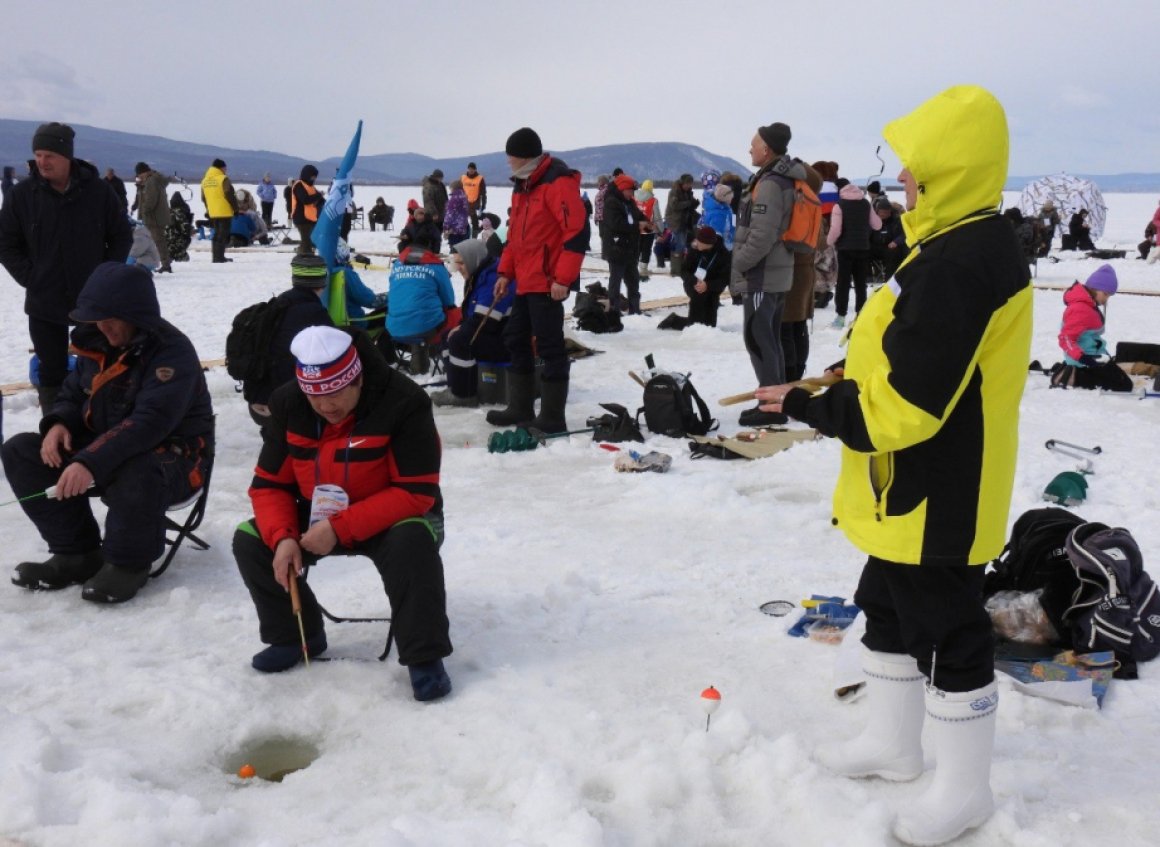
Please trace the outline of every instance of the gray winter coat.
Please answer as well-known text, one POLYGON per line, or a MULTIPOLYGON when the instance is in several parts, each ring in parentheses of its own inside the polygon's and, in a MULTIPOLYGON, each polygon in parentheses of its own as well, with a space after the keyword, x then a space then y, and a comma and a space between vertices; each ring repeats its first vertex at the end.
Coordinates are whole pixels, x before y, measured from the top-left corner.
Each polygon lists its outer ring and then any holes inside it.
POLYGON ((782 243, 781 237, 788 225, 794 201, 793 179, 804 180, 806 176, 804 167, 784 154, 779 159, 763 168, 751 179, 742 196, 734 241, 730 290, 733 295, 761 292, 771 293, 788 292, 792 287, 794 263, 793 253, 782 243))
POLYGON ((150 171, 141 185, 140 193, 138 197, 138 213, 145 226, 163 228, 171 223, 171 216, 168 201, 167 188, 170 183, 169 179, 157 171, 150 171))

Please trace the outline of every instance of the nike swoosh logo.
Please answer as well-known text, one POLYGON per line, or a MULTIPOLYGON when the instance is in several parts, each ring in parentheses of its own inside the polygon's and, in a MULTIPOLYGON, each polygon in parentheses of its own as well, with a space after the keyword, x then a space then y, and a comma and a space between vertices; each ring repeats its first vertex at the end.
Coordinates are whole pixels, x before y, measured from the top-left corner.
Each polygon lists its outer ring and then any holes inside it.
POLYGON ((362 444, 367 439, 361 439, 356 441, 352 441, 349 443, 349 447, 356 447, 362 444))

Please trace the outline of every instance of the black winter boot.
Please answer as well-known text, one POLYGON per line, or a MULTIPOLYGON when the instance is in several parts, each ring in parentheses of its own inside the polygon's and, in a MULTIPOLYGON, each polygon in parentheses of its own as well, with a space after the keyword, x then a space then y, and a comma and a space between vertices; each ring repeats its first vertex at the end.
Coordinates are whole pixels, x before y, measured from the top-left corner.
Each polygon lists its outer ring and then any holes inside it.
POLYGON ((504 427, 527 425, 535 416, 534 403, 534 373, 516 373, 509 371, 507 375, 508 387, 508 406, 503 409, 494 409, 487 412, 486 419, 491 426, 504 427))
POLYGON ((18 564, 11 579, 14 585, 34 590, 45 589, 55 590, 86 581, 100 570, 104 562, 99 549, 89 552, 77 554, 54 554, 45 562, 23 562, 18 564))
POLYGON ((670 275, 676 277, 680 277, 683 269, 683 255, 674 254, 670 259, 670 275))
POLYGON ((140 589, 149 581, 149 567, 142 570, 128 570, 106 562, 101 569, 91 578, 86 581, 82 590, 82 599, 92 602, 108 604, 125 602, 133 598, 140 589))
POLYGON ((568 431, 565 416, 565 409, 569 385, 569 381, 566 377, 564 380, 542 381, 541 389, 540 414, 531 422, 531 427, 539 430, 546 434, 554 434, 568 431))

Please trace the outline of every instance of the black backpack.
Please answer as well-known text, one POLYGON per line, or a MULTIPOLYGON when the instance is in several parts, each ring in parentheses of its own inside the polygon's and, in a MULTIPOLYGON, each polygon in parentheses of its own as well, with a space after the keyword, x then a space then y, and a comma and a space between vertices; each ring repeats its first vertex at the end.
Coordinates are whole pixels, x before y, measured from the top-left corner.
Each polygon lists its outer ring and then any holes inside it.
POLYGON ((577 301, 572 313, 580 329, 598 334, 619 332, 624 329, 619 310, 605 306, 608 294, 598 282, 588 286, 588 291, 577 294, 577 301))
POLYGON ((1086 521, 1066 509, 1047 507, 1029 510, 1019 517, 1012 528, 1010 539, 999 557, 992 562, 984 578, 984 597, 988 598, 1001 591, 1033 592, 1042 589, 1039 601, 1056 631, 1062 636, 1069 630, 1063 619, 1066 611, 1072 604, 1072 597, 1078 585, 1066 548, 1067 539, 1072 530, 1086 521))
POLYGON ((646 427, 652 432, 673 437, 683 437, 687 435, 704 435, 717 428, 718 422, 711 417, 707 406, 693 386, 687 374, 660 372, 654 374, 644 385, 643 406, 637 411, 637 421, 644 414, 646 427))
POLYGON ((248 396, 247 384, 260 383, 267 378, 273 365, 272 342, 289 304, 287 299, 277 296, 268 300, 248 306, 236 315, 226 340, 226 366, 228 374, 242 385, 241 392, 248 396))
POLYGON ((1160 595, 1152 578, 1145 572, 1139 547, 1128 530, 1093 522, 1074 528, 1067 538, 1066 550, 1078 582, 1072 604, 1064 613, 1075 649, 1082 652, 1113 651, 1120 662, 1126 664, 1150 660, 1160 654, 1160 595))

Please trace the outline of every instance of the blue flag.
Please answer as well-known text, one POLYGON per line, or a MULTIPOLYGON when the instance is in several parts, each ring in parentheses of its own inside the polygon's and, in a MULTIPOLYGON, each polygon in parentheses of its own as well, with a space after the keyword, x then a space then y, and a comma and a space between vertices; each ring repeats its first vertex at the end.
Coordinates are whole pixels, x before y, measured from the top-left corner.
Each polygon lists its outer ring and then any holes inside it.
POLYGON ((311 236, 311 240, 326 263, 329 271, 333 271, 338 265, 336 258, 337 248, 342 221, 352 194, 350 174, 358 157, 363 120, 359 120, 357 128, 340 165, 335 178, 329 189, 327 199, 311 236))

